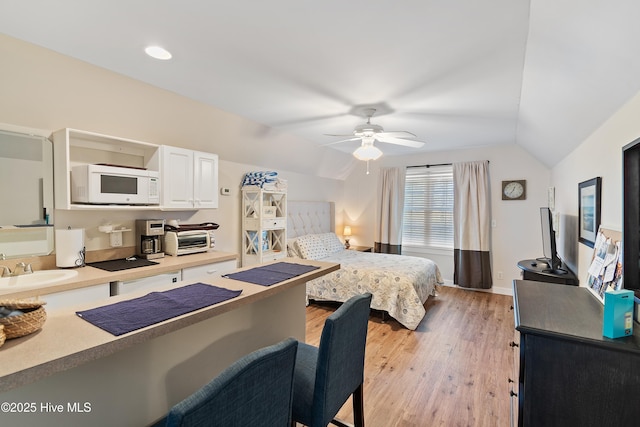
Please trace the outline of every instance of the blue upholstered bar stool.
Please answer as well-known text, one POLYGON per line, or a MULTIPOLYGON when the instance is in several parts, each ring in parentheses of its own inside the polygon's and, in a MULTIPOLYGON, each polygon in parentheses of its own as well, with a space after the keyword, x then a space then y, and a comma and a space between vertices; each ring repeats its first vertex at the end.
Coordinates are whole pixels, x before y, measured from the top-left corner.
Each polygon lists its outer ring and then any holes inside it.
POLYGON ((277 344, 260 349, 238 360, 202 388, 172 408, 166 418, 166 427, 217 426, 231 427, 238 426, 265 427, 289 427, 291 422, 291 412, 293 375, 298 342, 291 337, 277 344))
POLYGON ((367 293, 353 297, 340 306, 336 311, 327 318, 322 332, 319 347, 310 346, 304 343, 299 343, 295 370, 293 404, 292 427, 297 422, 310 427, 326 427, 330 422, 339 426, 347 426, 343 423, 333 418, 351 395, 353 395, 354 423, 356 427, 364 427, 363 390, 365 348, 368 326, 368 320, 372 295, 367 293))

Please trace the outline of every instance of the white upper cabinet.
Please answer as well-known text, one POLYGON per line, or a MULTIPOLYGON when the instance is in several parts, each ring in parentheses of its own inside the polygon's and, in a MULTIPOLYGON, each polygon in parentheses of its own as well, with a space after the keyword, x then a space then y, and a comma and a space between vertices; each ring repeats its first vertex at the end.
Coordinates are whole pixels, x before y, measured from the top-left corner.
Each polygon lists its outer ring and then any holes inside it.
POLYGON ((200 208, 218 208, 218 156, 213 154, 202 152, 194 152, 194 197, 195 207, 200 208))
POLYGON ((82 209, 105 210, 190 210, 218 208, 218 155, 175 147, 154 144, 67 128, 52 133, 54 161, 54 182, 55 208, 66 210, 82 209), (90 164, 116 166, 138 170, 146 170, 159 173, 160 201, 145 206, 122 203, 91 204, 74 202, 72 198, 72 167, 90 164))
POLYGON ((190 150, 169 146, 161 146, 161 209, 206 209, 218 207, 218 156, 214 154, 190 150))
POLYGON ((161 151, 162 164, 161 169, 161 206, 169 208, 193 208, 193 151, 169 146, 162 146, 161 151))

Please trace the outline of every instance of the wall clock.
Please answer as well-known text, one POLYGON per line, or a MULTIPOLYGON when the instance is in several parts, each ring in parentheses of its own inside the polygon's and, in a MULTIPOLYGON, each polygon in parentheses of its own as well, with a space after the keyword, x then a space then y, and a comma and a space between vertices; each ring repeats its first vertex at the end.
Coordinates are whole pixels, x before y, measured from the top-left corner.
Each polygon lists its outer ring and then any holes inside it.
POLYGON ((502 200, 526 200, 526 180, 508 180, 506 181, 502 181, 502 200))

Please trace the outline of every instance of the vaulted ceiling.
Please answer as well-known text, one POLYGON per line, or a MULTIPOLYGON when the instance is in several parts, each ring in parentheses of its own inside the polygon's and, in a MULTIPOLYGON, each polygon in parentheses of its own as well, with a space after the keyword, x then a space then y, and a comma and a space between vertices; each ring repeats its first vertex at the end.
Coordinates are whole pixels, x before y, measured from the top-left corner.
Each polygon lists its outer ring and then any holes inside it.
MULTIPOLYGON (((272 0, 266 1, 230 0, 109 0, 0 0, 0 31, 12 36, 240 115, 279 131, 295 134, 312 144, 323 145, 339 139, 324 134, 349 134, 356 125, 364 123, 362 108, 371 105, 378 110, 372 121, 390 131, 407 130, 426 143, 421 150, 445 150, 501 144, 519 144, 550 168, 577 146, 640 89, 640 57, 638 53, 640 5, 636 0, 454 0, 403 0, 394 2, 382 0, 272 0), (171 61, 154 60, 142 53, 145 45, 160 44, 173 53, 171 61)), ((386 155, 413 154, 416 149, 376 142, 386 155)), ((351 153, 360 143, 354 141, 327 147, 351 153)))

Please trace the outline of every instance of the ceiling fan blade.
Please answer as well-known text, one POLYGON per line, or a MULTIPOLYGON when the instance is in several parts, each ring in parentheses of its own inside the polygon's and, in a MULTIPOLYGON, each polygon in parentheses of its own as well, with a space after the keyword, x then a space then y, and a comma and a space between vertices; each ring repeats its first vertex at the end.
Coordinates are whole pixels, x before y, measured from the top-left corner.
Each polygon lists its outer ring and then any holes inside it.
POLYGON ((351 134, 323 134, 324 136, 339 137, 349 137, 353 136, 353 133, 349 133, 351 134))
POLYGON ((336 114, 332 114, 320 116, 295 118, 293 119, 279 122, 275 122, 269 125, 276 128, 281 127, 293 127, 310 124, 314 122, 325 121, 348 115, 348 113, 338 113, 336 114))
POLYGON ((380 136, 378 133, 375 137, 378 141, 388 143, 394 144, 416 148, 421 148, 424 144, 424 142, 412 140, 408 140, 390 136, 380 136))
POLYGON ((416 135, 410 132, 406 131, 384 131, 377 134, 384 137, 390 136, 388 137, 405 138, 414 138, 417 136, 416 135))
POLYGON ((323 146, 327 146, 334 145, 340 143, 352 141, 359 140, 362 138, 356 137, 353 138, 345 139, 337 141, 336 141, 329 143, 321 145, 323 146))

